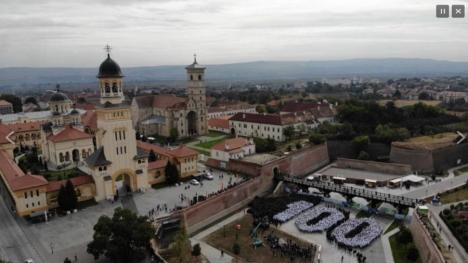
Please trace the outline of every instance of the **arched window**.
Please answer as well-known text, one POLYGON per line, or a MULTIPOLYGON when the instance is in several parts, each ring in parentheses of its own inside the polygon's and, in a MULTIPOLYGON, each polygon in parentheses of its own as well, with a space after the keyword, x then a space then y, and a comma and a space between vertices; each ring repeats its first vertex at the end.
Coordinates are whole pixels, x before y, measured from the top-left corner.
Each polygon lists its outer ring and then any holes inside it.
POLYGON ((110 88, 109 83, 105 83, 105 91, 106 93, 110 93, 110 88))
POLYGON ((55 105, 55 112, 58 112, 59 111, 58 106, 59 105, 55 105))
POLYGON ((84 149, 82 149, 82 157, 84 160, 87 156, 86 150, 84 149))
POLYGON ((60 152, 59 157, 60 162, 64 162, 64 157, 62 152, 61 154, 60 152))
POLYGON ((190 80, 193 80, 194 79, 192 74, 191 76, 190 74, 190 80))
POLYGON ((115 81, 112 85, 112 92, 117 93, 118 91, 117 83, 115 81))
POLYGON ((65 161, 69 161, 70 160, 70 156, 69 152, 66 152, 65 155, 65 161))
POLYGON ((198 75, 198 80, 201 81, 202 79, 202 75, 198 75))

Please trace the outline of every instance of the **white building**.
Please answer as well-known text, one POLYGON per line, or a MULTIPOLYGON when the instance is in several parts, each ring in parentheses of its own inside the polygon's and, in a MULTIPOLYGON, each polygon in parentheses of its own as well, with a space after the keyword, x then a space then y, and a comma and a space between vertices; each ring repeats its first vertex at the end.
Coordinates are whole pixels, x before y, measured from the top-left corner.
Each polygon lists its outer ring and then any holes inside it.
POLYGON ((253 140, 249 140, 244 138, 231 138, 233 139, 228 139, 215 145, 211 150, 211 158, 225 162, 227 162, 231 159, 241 159, 249 155, 255 154, 255 145, 253 140))

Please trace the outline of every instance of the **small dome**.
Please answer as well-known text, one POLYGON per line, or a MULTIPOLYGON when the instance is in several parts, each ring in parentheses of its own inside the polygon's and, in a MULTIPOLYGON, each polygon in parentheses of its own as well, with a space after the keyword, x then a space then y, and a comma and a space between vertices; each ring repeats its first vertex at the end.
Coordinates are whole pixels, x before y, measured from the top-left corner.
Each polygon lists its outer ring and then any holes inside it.
POLYGON ((57 91, 57 92, 52 95, 50 99, 51 102, 69 101, 67 100, 69 100, 67 96, 63 93, 57 91))
POLYGON ((118 77, 123 77, 120 66, 113 60, 110 57, 110 55, 108 55, 107 59, 102 62, 99 68, 98 78, 118 77))

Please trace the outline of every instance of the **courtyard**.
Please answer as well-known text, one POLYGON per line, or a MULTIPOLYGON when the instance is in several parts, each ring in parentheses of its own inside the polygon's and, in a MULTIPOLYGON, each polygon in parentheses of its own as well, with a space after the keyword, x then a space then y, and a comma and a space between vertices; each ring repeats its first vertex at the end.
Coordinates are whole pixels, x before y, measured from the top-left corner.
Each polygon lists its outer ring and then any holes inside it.
MULTIPOLYGON (((214 180, 205 180, 199 185, 192 185, 188 182, 182 183, 178 186, 168 186, 157 189, 150 188, 144 193, 135 193, 131 196, 128 196, 115 202, 104 201, 67 216, 50 218, 48 222, 44 223, 32 224, 21 218, 15 218, 24 235, 30 241, 28 245, 31 248, 26 251, 33 251, 37 252, 37 258, 29 252, 21 253, 25 255, 10 255, 9 248, 14 240, 9 240, 4 238, 0 238, 0 255, 15 262, 22 262, 25 258, 33 257, 36 263, 62 263, 65 257, 74 258, 75 254, 80 262, 108 262, 104 259, 96 261, 86 251, 86 246, 91 240, 94 232, 93 227, 100 216, 105 215, 111 216, 115 208, 120 207, 124 207, 132 210, 142 215, 146 215, 159 204, 166 204, 168 208, 167 212, 163 211, 156 216, 161 217, 169 214, 170 210, 178 206, 185 205, 180 199, 180 195, 184 194, 189 200, 196 195, 202 195, 216 192, 223 187, 227 187, 230 182, 238 182, 243 179, 224 172, 213 170, 214 180)), ((12 226, 6 226, 0 225, 0 232, 8 231, 12 226)), ((11 216, 6 210, 6 215, 11 216)))

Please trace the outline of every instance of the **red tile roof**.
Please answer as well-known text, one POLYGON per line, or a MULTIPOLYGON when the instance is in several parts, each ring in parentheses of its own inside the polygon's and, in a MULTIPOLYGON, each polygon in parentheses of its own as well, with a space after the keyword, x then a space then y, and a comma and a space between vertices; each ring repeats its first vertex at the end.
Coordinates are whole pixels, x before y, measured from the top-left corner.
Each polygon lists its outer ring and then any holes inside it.
POLYGON ((47 185, 48 181, 41 176, 33 175, 28 175, 23 172, 18 166, 9 156, 5 151, 0 151, 0 170, 6 182, 12 190, 12 191, 16 191, 34 188, 47 185))
MULTIPOLYGON (((93 176, 85 175, 81 175, 83 176, 79 176, 69 179, 75 187, 82 185, 93 183, 94 181, 92 177, 93 176)), ((47 192, 52 192, 59 191, 61 186, 66 184, 67 180, 62 180, 58 181, 50 181, 48 185, 47 186, 47 192)))
POLYGON ((153 144, 140 141, 137 141, 137 146, 147 152, 149 152, 152 150, 157 154, 158 154, 170 157, 177 157, 177 158, 190 156, 197 155, 199 155, 197 151, 191 149, 184 145, 177 147, 179 148, 172 149, 166 148, 153 144))
POLYGON ((172 156, 177 157, 186 157, 191 156, 198 155, 198 152, 184 145, 182 145, 175 149, 170 150, 169 152, 172 156))
POLYGON ((266 124, 275 125, 282 125, 281 118, 282 117, 278 114, 270 114, 250 113, 237 113, 232 118, 231 116, 230 121, 236 121, 254 123, 266 124))
POLYGON ((85 103, 77 103, 76 102, 75 107, 79 109, 87 110, 87 111, 96 109, 96 106, 94 104, 87 102, 85 103))
POLYGON ((148 164, 148 170, 151 170, 158 169, 166 167, 167 163, 167 160, 156 160, 158 161, 150 162, 148 164))
POLYGON ((5 100, 0 100, 0 106, 11 106, 13 105, 9 102, 5 100))
POLYGON ((239 138, 226 139, 226 140, 215 145, 211 148, 213 149, 221 151, 234 151, 239 149, 250 144, 250 141, 244 138, 238 137, 239 138))
POLYGON ((8 136, 13 132, 8 126, 4 124, 0 124, 0 144, 9 144, 13 142, 9 140, 8 141, 8 136))
POLYGON ((186 98, 178 97, 174 95, 170 94, 171 95, 158 95, 154 96, 152 104, 153 107, 158 108, 173 108, 181 106, 184 106, 186 102, 186 98))
POLYGON ((308 103, 302 102, 290 101, 288 102, 287 102, 282 106, 281 111, 288 112, 292 112, 309 111, 309 110, 317 108, 317 104, 315 103, 308 103))
POLYGON ((88 139, 92 138, 92 135, 86 133, 70 126, 68 126, 58 133, 54 135, 50 135, 47 139, 55 143, 73 140, 88 139))
POLYGON ((92 129, 97 129, 97 114, 93 111, 87 111, 82 115, 81 116, 81 120, 83 125, 88 127, 92 129))
POLYGON ((213 127, 225 129, 229 129, 229 118, 213 118, 208 120, 208 127, 213 127))
POLYGON ((6 124, 9 129, 16 132, 38 131, 40 131, 40 129, 41 125, 45 123, 45 121, 34 121, 36 122, 20 123, 10 124, 6 124))

